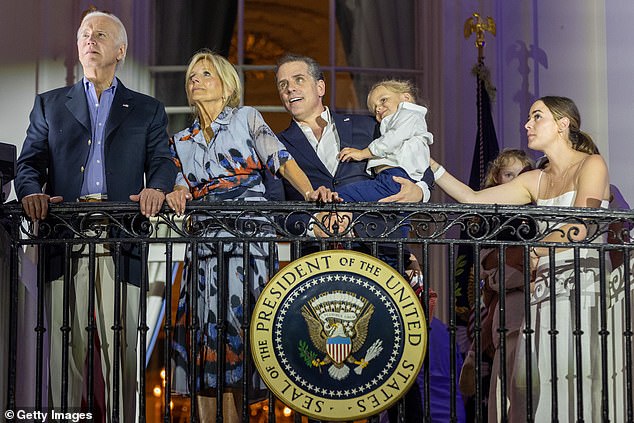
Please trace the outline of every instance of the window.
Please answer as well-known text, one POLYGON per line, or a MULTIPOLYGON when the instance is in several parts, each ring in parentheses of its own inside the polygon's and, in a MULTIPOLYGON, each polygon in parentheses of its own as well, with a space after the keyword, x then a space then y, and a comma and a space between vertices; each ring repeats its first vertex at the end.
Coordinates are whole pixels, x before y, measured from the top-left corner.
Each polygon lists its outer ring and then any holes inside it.
POLYGON ((367 113, 366 104, 367 91, 373 83, 385 78, 412 79, 419 86, 423 71, 416 66, 418 59, 416 41, 419 37, 417 22, 419 0, 388 2, 352 0, 305 1, 289 0, 229 0, 209 2, 202 0, 195 1, 189 9, 183 11, 181 2, 158 0, 156 14, 156 66, 151 67, 155 96, 165 104, 170 118, 170 132, 178 131, 191 123, 191 110, 187 106, 184 88, 184 73, 189 57, 200 48, 209 47, 227 56, 237 69, 244 83, 244 103, 258 108, 274 131, 281 131, 288 125, 289 117, 281 106, 275 85, 274 70, 276 60, 286 52, 308 55, 315 58, 322 66, 327 84, 325 103, 339 112, 367 113))

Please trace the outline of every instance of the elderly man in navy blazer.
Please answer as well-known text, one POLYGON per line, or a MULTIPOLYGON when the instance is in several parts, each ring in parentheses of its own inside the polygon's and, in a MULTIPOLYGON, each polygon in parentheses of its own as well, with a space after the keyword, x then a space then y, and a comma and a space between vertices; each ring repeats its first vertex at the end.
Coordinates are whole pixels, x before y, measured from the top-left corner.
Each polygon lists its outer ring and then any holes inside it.
MULTIPOLYGON (((34 221, 46 219, 49 203, 84 201, 138 201, 142 215, 153 216, 161 209, 166 193, 173 188, 176 172, 168 147, 167 118, 163 105, 155 99, 127 89, 114 74, 126 56, 127 38, 125 27, 116 16, 101 12, 91 12, 84 17, 77 33, 77 45, 84 76, 77 84, 38 95, 31 113, 27 136, 19 158, 15 183, 17 195, 28 217, 34 221)), ((121 363, 118 406, 121 421, 135 420, 136 354, 136 334, 138 314, 140 261, 134 251, 124 249, 120 278, 129 283, 121 299, 122 350, 117 352, 121 363)), ((68 407, 81 406, 84 367, 87 347, 88 291, 88 261, 84 253, 73 250, 73 278, 70 308, 71 328, 68 375, 68 407)), ((102 351, 102 368, 106 384, 106 399, 109 416, 113 417, 113 377, 114 297, 114 266, 109 245, 98 245, 97 250, 95 288, 97 325, 102 351)), ((61 388, 62 374, 62 344, 61 339, 63 287, 63 253, 52 250, 47 260, 51 319, 50 406, 59 409, 64 394, 61 388)))

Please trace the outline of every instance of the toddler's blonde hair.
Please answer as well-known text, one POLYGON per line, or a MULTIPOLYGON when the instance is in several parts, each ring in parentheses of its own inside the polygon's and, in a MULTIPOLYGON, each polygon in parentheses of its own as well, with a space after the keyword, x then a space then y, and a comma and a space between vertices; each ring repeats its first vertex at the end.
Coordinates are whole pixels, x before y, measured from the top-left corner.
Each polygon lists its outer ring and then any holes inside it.
POLYGON ((373 91, 382 86, 391 91, 395 93, 402 94, 409 94, 412 98, 412 103, 416 103, 417 90, 415 86, 411 81, 407 80, 388 79, 375 83, 370 89, 368 94, 366 103, 368 108, 370 112, 374 113, 374 107, 370 103, 370 96, 372 95, 373 91))

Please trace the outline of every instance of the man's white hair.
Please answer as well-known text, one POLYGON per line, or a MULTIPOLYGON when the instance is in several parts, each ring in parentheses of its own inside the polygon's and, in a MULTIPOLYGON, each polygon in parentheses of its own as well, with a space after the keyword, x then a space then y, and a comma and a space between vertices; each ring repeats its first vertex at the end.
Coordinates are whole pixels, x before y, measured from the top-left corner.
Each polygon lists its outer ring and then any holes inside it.
POLYGON ((125 45, 124 55, 117 65, 118 66, 124 63, 127 52, 128 42, 127 33, 125 27, 121 21, 118 17, 112 14, 104 12, 98 11, 93 11, 86 14, 82 20, 81 24, 77 31, 77 38, 79 41, 80 35, 80 31, 83 24, 88 18, 99 17, 106 17, 110 19, 117 25, 118 29, 118 33, 115 35, 118 45, 125 45))

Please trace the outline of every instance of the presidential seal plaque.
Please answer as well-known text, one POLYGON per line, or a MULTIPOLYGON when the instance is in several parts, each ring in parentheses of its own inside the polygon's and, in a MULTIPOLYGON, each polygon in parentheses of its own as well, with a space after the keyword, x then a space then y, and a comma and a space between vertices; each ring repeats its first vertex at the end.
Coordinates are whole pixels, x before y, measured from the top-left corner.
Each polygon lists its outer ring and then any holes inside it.
POLYGON ((315 419, 336 421, 362 419, 378 413, 394 404, 410 387, 419 373, 425 353, 427 340, 426 323, 421 305, 413 290, 400 274, 384 262, 366 254, 344 250, 329 250, 305 256, 290 263, 273 277, 262 292, 255 307, 250 329, 252 354, 258 371, 271 391, 283 402, 298 412, 315 419))

